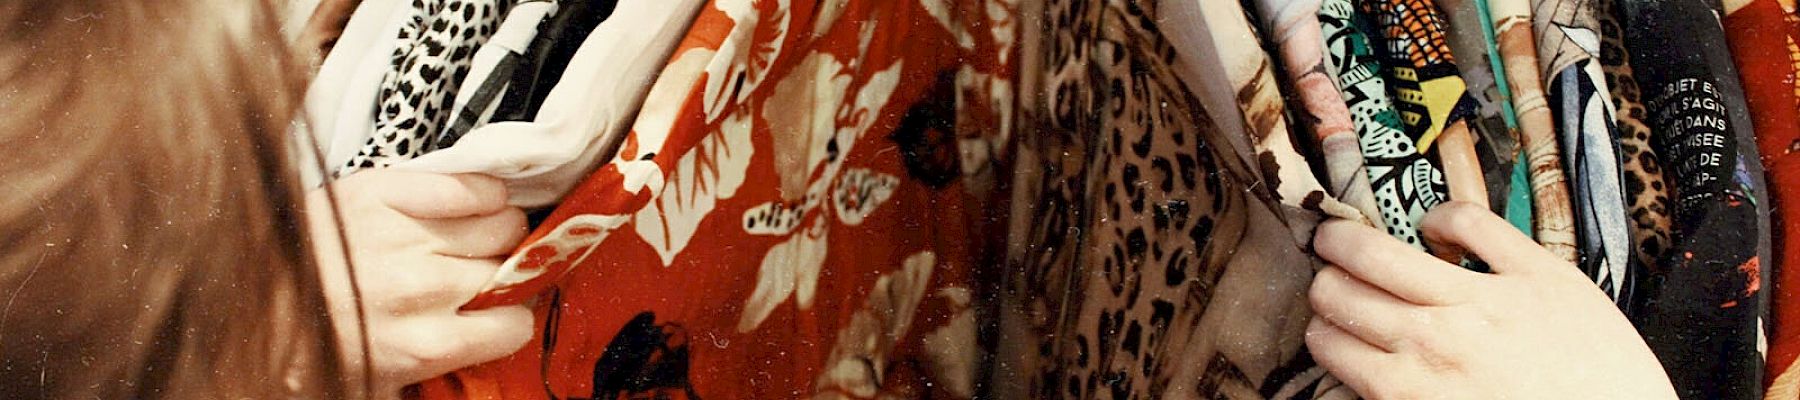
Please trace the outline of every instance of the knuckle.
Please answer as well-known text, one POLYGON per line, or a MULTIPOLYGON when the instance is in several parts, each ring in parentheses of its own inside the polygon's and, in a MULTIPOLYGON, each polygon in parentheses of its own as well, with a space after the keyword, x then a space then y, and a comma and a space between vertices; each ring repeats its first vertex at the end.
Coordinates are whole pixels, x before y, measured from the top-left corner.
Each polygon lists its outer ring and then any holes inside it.
POLYGON ((1452 202, 1439 207, 1439 220, 1443 228, 1459 232, 1474 228, 1479 225, 1487 211, 1472 203, 1464 202, 1452 202))
POLYGON ((413 332, 414 339, 410 345, 408 352, 422 364, 427 365, 437 365, 452 361, 470 348, 470 341, 462 334, 453 330, 443 329, 420 328, 413 332))

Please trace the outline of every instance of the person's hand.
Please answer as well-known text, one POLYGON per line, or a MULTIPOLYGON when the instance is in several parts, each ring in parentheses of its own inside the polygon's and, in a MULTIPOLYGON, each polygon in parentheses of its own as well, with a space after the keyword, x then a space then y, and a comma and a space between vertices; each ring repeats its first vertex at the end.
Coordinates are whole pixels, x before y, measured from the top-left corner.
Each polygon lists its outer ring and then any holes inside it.
POLYGON ((1422 224, 1423 235, 1434 253, 1456 255, 1471 252, 1491 265, 1494 274, 1474 273, 1413 248, 1373 228, 1338 220, 1320 224, 1313 244, 1319 256, 1333 266, 1319 271, 1308 294, 1315 313, 1307 329, 1306 340, 1317 362, 1363 396, 1374 399, 1475 398, 1516 399, 1676 399, 1674 391, 1659 362, 1615 304, 1572 264, 1559 260, 1503 220, 1480 207, 1462 202, 1435 207, 1422 224))
MULTIPOLYGON (((332 184, 360 290, 377 393, 381 396, 396 396, 401 386, 435 377, 459 368, 505 356, 524 346, 533 333, 534 318, 527 308, 518 305, 471 311, 458 311, 493 275, 502 259, 526 234, 526 218, 520 209, 507 206, 505 185, 497 179, 479 175, 445 175, 369 169, 332 184)), ((362 332, 358 331, 355 308, 337 228, 324 189, 311 192, 307 200, 313 243, 349 374, 360 376, 362 332)))

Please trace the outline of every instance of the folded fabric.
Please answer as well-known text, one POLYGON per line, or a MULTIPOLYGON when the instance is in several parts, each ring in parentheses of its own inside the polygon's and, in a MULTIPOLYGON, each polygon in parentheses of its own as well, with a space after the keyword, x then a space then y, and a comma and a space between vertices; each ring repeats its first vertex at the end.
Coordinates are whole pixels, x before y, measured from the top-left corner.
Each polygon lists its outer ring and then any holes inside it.
POLYGON ((1531 8, 1526 0, 1486 0, 1489 18, 1496 33, 1495 38, 1520 128, 1520 140, 1528 168, 1532 194, 1534 238, 1551 253, 1571 263, 1578 262, 1574 218, 1570 194, 1554 122, 1543 93, 1543 81, 1540 77, 1536 42, 1533 37, 1531 8))
POLYGON ((1281 60, 1287 80, 1298 98, 1301 108, 1292 111, 1300 115, 1297 119, 1312 132, 1310 146, 1319 150, 1322 155, 1329 194, 1360 211, 1374 227, 1385 228, 1371 188, 1365 162, 1349 111, 1333 78, 1323 67, 1325 60, 1324 39, 1317 17, 1319 0, 1258 0, 1253 2, 1262 32, 1269 36, 1279 50, 1277 59, 1281 60))
POLYGON ((528 55, 521 66, 513 72, 504 97, 493 117, 497 121, 529 121, 534 119, 551 91, 559 82, 565 69, 590 34, 616 10, 619 1, 613 0, 562 0, 562 8, 554 18, 544 21, 539 29, 540 35, 532 41, 528 55))
POLYGON ((1478 138, 1476 148, 1492 211, 1517 224, 1529 224, 1529 206, 1524 209, 1525 215, 1514 216, 1508 213, 1513 198, 1530 199, 1529 188, 1513 186, 1514 166, 1520 152, 1518 127, 1512 107, 1510 90, 1507 86, 1485 2, 1473 0, 1438 0, 1438 4, 1444 25, 1446 41, 1455 59, 1458 73, 1467 86, 1466 94, 1475 104, 1467 121, 1469 130, 1478 138))
POLYGON ((464 79, 463 90, 459 90, 451 107, 449 125, 443 128, 427 150, 435 150, 451 146, 465 133, 477 126, 486 123, 496 108, 501 106, 501 97, 505 92, 513 74, 524 60, 527 49, 538 35, 540 25, 559 12, 559 0, 524 0, 515 5, 502 21, 493 35, 473 56, 470 72, 464 79))
MULTIPOLYGON (((1203 107, 1218 119, 1219 127, 1255 152, 1239 154, 1251 165, 1256 165, 1274 187, 1273 198, 1285 205, 1372 225, 1361 212, 1329 195, 1313 174, 1307 160, 1295 149, 1285 116, 1286 108, 1274 78, 1274 71, 1260 45, 1247 47, 1246 43, 1261 43, 1250 25, 1241 6, 1234 2, 1202 2, 1202 12, 1194 12, 1204 29, 1171 28, 1166 32, 1177 45, 1190 47, 1197 55, 1216 55, 1216 59, 1201 68, 1221 74, 1227 85, 1205 85, 1205 91, 1196 93, 1203 107)), ((1170 4, 1189 7, 1185 0, 1170 0, 1170 4)))
POLYGON ((1474 115, 1475 101, 1467 95, 1467 84, 1462 78, 1448 43, 1443 16, 1432 0, 1378 0, 1359 3, 1360 10, 1371 24, 1370 37, 1376 39, 1375 52, 1384 65, 1390 90, 1397 101, 1395 107, 1406 127, 1406 132, 1420 153, 1431 154, 1434 149, 1452 199, 1489 206, 1489 198, 1468 121, 1474 115))
POLYGON ((1702 0, 1621 1, 1621 20, 1634 71, 1643 91, 1649 124, 1658 150, 1670 166, 1666 170, 1674 187, 1672 248, 1648 274, 1637 312, 1630 313, 1683 398, 1728 399, 1761 399, 1765 339, 1763 323, 1768 297, 1764 282, 1770 282, 1770 227, 1762 166, 1756 151, 1751 121, 1730 52, 1723 44, 1726 37, 1715 10, 1702 0))
MULTIPOLYGON (((998 199, 995 168, 1011 127, 1018 19, 1012 1, 904 2, 762 2, 718 0, 698 9, 671 57, 610 52, 597 59, 615 64, 646 56, 666 60, 615 157, 587 176, 501 268, 492 288, 467 306, 473 308, 534 298, 541 334, 514 356, 459 372, 437 395, 497 394, 499 398, 971 398, 978 373, 976 301, 991 294, 973 281, 978 265, 990 265, 1000 255, 1000 220, 988 217, 998 199)), ((589 41, 619 22, 636 36, 653 37, 670 19, 641 17, 643 9, 690 10, 689 3, 623 2, 589 41)), ((572 64, 537 119, 549 117, 563 92, 591 73, 572 64)), ((467 135, 447 152, 475 142, 493 123, 467 135)))
POLYGON ((1389 234, 1422 250, 1426 248, 1417 228, 1428 210, 1449 200, 1441 169, 1417 149, 1406 134, 1398 112, 1394 109, 1382 67, 1371 46, 1371 41, 1350 0, 1322 0, 1318 17, 1326 43, 1327 58, 1324 66, 1334 78, 1349 109, 1368 168, 1371 184, 1378 199, 1381 215, 1389 234))
POLYGON ((1800 16, 1796 16, 1793 3, 1774 0, 1728 0, 1723 4, 1727 13, 1722 22, 1740 76, 1760 155, 1770 180, 1768 188, 1779 212, 1774 221, 1786 221, 1773 233, 1780 239, 1775 256, 1762 268, 1774 273, 1771 312, 1766 372, 1763 378, 1767 388, 1764 399, 1800 399, 1800 300, 1790 293, 1800 287, 1800 251, 1800 212, 1800 160, 1796 151, 1800 142, 1800 86, 1795 83, 1800 64, 1800 16))
POLYGON ((1600 37, 1592 3, 1584 0, 1532 0, 1533 35, 1537 40, 1537 61, 1562 149, 1576 223, 1579 254, 1578 266, 1623 308, 1627 308, 1636 278, 1632 276, 1631 236, 1625 208, 1623 181, 1619 160, 1614 110, 1598 57, 1600 37))
POLYGON ((996 377, 991 398, 1354 398, 1355 394, 1313 363, 1302 346, 1303 326, 1290 323, 1308 318, 1304 294, 1317 261, 1307 253, 1305 241, 1321 214, 1279 201, 1267 169, 1257 165, 1258 153, 1244 122, 1267 129, 1281 114, 1245 114, 1232 102, 1215 111, 1199 97, 1246 88, 1226 67, 1271 73, 1265 60, 1222 56, 1210 49, 1229 44, 1256 54, 1255 37, 1237 2, 1190 0, 1097 3, 1080 0, 1029 1, 1020 14, 1067 16, 1026 25, 1020 92, 1046 94, 1023 97, 1013 207, 1005 286, 996 377), (1086 90, 1114 85, 1122 90, 1086 90))
POLYGON ((394 167, 399 169, 443 173, 484 173, 506 180, 512 205, 529 208, 553 206, 592 171, 624 147, 628 128, 645 113, 673 112, 654 108, 672 106, 646 102, 647 94, 704 3, 698 0, 627 2, 614 11, 614 15, 587 36, 566 67, 566 76, 551 90, 541 111, 533 121, 499 121, 480 126, 459 138, 454 146, 434 151, 394 167))
MULTIPOLYGON (((296 120, 294 128, 296 135, 311 135, 327 168, 332 169, 348 161, 371 134, 378 87, 396 43, 389 39, 398 35, 402 26, 409 18, 410 3, 398 0, 364 0, 356 9, 336 44, 324 59, 304 94, 303 112, 296 120)), ((321 186, 328 174, 315 165, 300 165, 302 183, 309 188, 321 186)))
POLYGON ((1614 106, 1627 203, 1627 211, 1631 219, 1632 246, 1636 265, 1655 266, 1670 245, 1669 190, 1665 181, 1663 163, 1652 143, 1652 130, 1645 124, 1646 112, 1642 103, 1639 87, 1631 65, 1631 56, 1625 47, 1624 34, 1618 16, 1618 2, 1614 0, 1596 0, 1596 20, 1602 28, 1600 59, 1614 106))
POLYGON ((396 37, 397 45, 392 55, 390 66, 381 82, 373 133, 353 157, 335 171, 336 176, 346 176, 364 168, 383 168, 418 156, 434 148, 431 142, 448 122, 451 108, 459 88, 472 66, 473 55, 492 34, 513 0, 415 0, 409 18, 396 37))

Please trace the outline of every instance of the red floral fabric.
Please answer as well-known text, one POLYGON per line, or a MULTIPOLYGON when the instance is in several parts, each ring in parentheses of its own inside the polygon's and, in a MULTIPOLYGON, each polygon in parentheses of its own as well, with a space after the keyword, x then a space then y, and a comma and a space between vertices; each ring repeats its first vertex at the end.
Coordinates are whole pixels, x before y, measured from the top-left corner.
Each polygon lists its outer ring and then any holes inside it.
MULTIPOLYGON (((1796 86, 1796 71, 1800 71, 1800 48, 1795 43, 1800 37, 1800 20, 1792 10, 1793 3, 1774 0, 1752 0, 1732 10, 1722 21, 1741 78, 1760 152, 1771 182, 1770 187, 1779 221, 1784 221, 1776 238, 1785 241, 1777 245, 1776 266, 1785 267, 1800 264, 1800 212, 1800 166, 1800 156, 1795 151, 1800 142, 1800 86, 1796 86)), ((1790 399, 1800 396, 1800 374, 1795 367, 1800 354, 1800 300, 1795 294, 1800 289, 1800 269, 1777 268, 1775 275, 1768 350, 1764 383, 1768 388, 1765 399, 1790 399)))
POLYGON ((557 207, 470 308, 533 300, 540 333, 524 351, 504 359, 464 370, 424 386, 419 397, 430 398, 778 398, 971 397, 979 370, 974 300, 988 289, 976 286, 977 265, 994 265, 1004 239, 996 189, 1014 107, 1015 0, 795 1, 781 0, 716 0, 701 11, 652 88, 630 134, 618 145, 617 156, 592 174, 557 207))

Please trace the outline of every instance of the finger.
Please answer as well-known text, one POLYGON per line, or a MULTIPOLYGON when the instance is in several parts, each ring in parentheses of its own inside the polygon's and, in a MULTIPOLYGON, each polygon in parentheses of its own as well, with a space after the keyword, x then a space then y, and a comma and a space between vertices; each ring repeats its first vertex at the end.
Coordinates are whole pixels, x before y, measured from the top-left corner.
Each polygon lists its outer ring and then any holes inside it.
POLYGON ((1370 389, 1378 387, 1383 373, 1391 373, 1398 364, 1398 357, 1366 342, 1334 325, 1325 319, 1314 317, 1310 321, 1305 334, 1305 341, 1315 361, 1358 393, 1370 393, 1370 389))
POLYGON ((372 266, 380 269, 358 274, 379 277, 358 281, 363 285, 367 306, 372 314, 400 316, 452 312, 462 304, 475 297, 493 276, 502 260, 496 259, 474 259, 436 256, 407 265, 372 266))
POLYGON ((1433 248, 1459 253, 1472 252, 1485 261, 1499 274, 1516 273, 1544 265, 1554 265, 1554 257, 1531 239, 1525 236, 1509 223, 1478 205, 1460 202, 1450 202, 1438 206, 1428 212, 1423 221, 1421 231, 1426 243, 1433 248))
POLYGON ((438 242, 431 249, 438 254, 466 258, 482 258, 502 256, 510 254, 529 232, 525 213, 517 207, 507 207, 498 212, 486 215, 451 219, 423 220, 420 225, 438 242))
POLYGON ((531 339, 535 323, 532 313, 526 307, 515 305, 451 314, 443 314, 407 319, 400 330, 402 337, 383 340, 391 347, 390 356, 401 359, 396 375, 414 380, 422 380, 473 365, 497 359, 516 352, 531 339))
POLYGON ((389 170, 377 175, 382 181, 378 184, 388 189, 379 191, 386 205, 408 216, 425 219, 453 218, 491 214, 506 208, 508 195, 504 182, 496 178, 479 174, 460 174, 450 175, 389 170))
POLYGON ((1423 307, 1409 303, 1367 283, 1335 267, 1329 267, 1316 274, 1309 292, 1309 299, 1315 314, 1337 327, 1356 336, 1362 340, 1390 352, 1401 351, 1405 339, 1418 329, 1430 329, 1429 315, 1423 307))
POLYGON ((1318 256, 1362 280, 1415 304, 1428 305, 1446 305, 1456 302, 1459 294, 1457 290, 1466 286, 1470 280, 1482 278, 1481 274, 1469 271, 1435 258, 1389 236, 1385 233, 1363 225, 1341 220, 1331 220, 1319 225, 1314 240, 1314 247, 1318 256))

